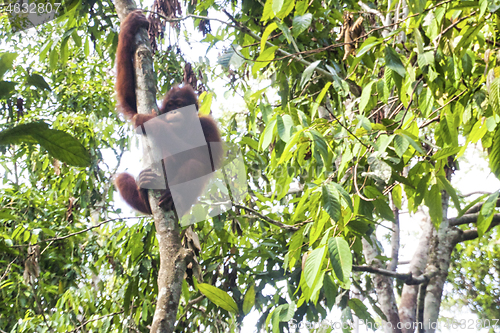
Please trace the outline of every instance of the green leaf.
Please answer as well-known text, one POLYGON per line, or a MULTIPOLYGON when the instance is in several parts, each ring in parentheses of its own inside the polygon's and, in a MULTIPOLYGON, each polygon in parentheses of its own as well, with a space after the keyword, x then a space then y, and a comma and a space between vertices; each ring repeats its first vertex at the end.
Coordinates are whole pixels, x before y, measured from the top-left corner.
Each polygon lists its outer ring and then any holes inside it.
POLYGON ((489 87, 489 104, 490 104, 497 115, 500 115, 500 77, 496 77, 491 83, 489 87))
POLYGON ((424 68, 429 65, 430 65, 434 66, 434 51, 428 51, 418 55, 418 64, 420 68, 424 68))
POLYGON ((311 13, 307 13, 301 16, 295 16, 293 19, 293 23, 292 32, 294 37, 296 37, 306 30, 311 24, 313 16, 311 13))
POLYGON ((438 186, 435 183, 430 190, 425 192, 424 197, 425 203, 429 210, 429 214, 432 222, 435 226, 437 230, 442 220, 443 214, 442 210, 442 206, 441 193, 438 186))
POLYGON ((443 148, 437 151, 437 153, 432 156, 431 160, 436 161, 442 159, 447 158, 450 156, 457 154, 461 149, 461 147, 449 147, 447 148, 443 148))
POLYGON ((293 128, 293 121, 291 117, 291 116, 286 114, 282 116, 278 115, 277 120, 277 125, 279 137, 285 142, 288 143, 290 140, 292 134, 293 128))
POLYGON ((251 310, 255 303, 255 287, 256 286, 252 285, 251 286, 247 291, 244 297, 242 309, 244 315, 247 315, 251 310))
POLYGON ((252 138, 248 137, 242 137, 240 142, 249 146, 251 149, 258 150, 259 145, 257 141, 252 138))
POLYGON ((373 202, 374 207, 375 205, 375 210, 378 215, 384 219, 390 221, 394 221, 394 213, 386 201, 382 199, 378 199, 373 202))
POLYGON ((493 173, 496 177, 500 179, 500 125, 495 132, 489 154, 489 162, 490 168, 493 173))
POLYGON ((462 61, 462 66, 464 73, 464 75, 471 75, 474 63, 473 57, 475 56, 471 55, 467 52, 463 54, 462 61))
POLYGON ((313 141, 313 152, 315 156, 317 159, 321 158, 325 164, 328 160, 328 145, 325 139, 320 133, 315 130, 311 130, 307 132, 305 132, 308 137, 313 141), (316 155, 319 154, 319 156, 316 155))
POLYGON ((13 64, 18 55, 19 54, 15 53, 3 52, 5 53, 0 53, 0 79, 4 77, 3 76, 6 72, 7 71, 13 68, 13 64))
POLYGON ((469 141, 473 143, 477 143, 479 140, 483 138, 486 133, 487 133, 488 129, 487 123, 484 118, 482 118, 477 121, 470 132, 468 137, 469 141))
POLYGON ((495 211, 496 203, 498 199, 499 193, 495 192, 489 195, 487 199, 482 206, 477 222, 477 226, 478 236, 481 237, 487 232, 491 224, 495 211))
POLYGON ((27 82, 30 85, 32 85, 38 88, 43 89, 50 91, 51 91, 51 88, 42 76, 38 74, 33 74, 28 77, 27 82))
POLYGON ((338 294, 338 288, 335 284, 331 275, 330 274, 326 274, 323 281, 324 293, 326 298, 327 308, 332 309, 336 302, 336 298, 338 294))
MULTIPOLYGON (((293 10, 295 6, 295 0, 284 0, 284 2, 281 9, 276 15, 278 18, 283 19, 289 15, 293 10)), ((284 31, 285 35, 286 37, 286 33, 284 31)))
POLYGON ((286 24, 277 22, 277 24, 280 30, 282 31, 288 42, 290 45, 293 41, 293 37, 289 28, 286 24))
POLYGON ((306 0, 301 0, 297 2, 295 10, 295 15, 296 15, 300 16, 304 14, 308 8, 308 6, 309 2, 306 0))
POLYGON ((78 33, 76 29, 74 29, 71 35, 73 40, 74 40, 75 44, 76 45, 78 49, 80 49, 82 45, 82 41, 80 35, 79 37, 78 33))
POLYGON ((396 154, 400 157, 402 157, 407 150, 409 146, 409 144, 408 140, 404 137, 400 135, 396 135, 394 138, 394 146, 396 154))
POLYGON ((273 0, 266 0, 261 20, 259 21, 265 21, 273 19, 275 16, 273 9, 273 0))
POLYGON ((352 213, 354 210, 351 197, 350 197, 348 192, 340 185, 332 182, 333 183, 329 183, 334 186, 340 194, 341 194, 345 201, 352 213))
POLYGON ((425 8, 426 2, 426 0, 410 0, 409 2, 409 6, 412 14, 418 14, 422 13, 425 8))
POLYGON ((483 194, 469 203, 461 210, 457 216, 457 217, 461 217, 462 216, 472 207, 478 203, 483 201, 488 195, 487 194, 483 194))
POLYGON ((402 189, 401 184, 399 184, 395 186, 392 191, 392 199, 394 204, 397 208, 401 210, 402 208, 402 189))
POLYGON ((455 144, 459 144, 457 142, 457 133, 456 128, 453 122, 451 121, 450 117, 444 116, 443 117, 443 113, 440 118, 439 127, 438 126, 438 131, 436 131, 438 137, 439 137, 448 145, 455 146, 455 144))
POLYGON ((49 58, 49 66, 50 70, 54 71, 57 65, 57 64, 59 57, 59 53, 57 49, 55 48, 54 48, 50 51, 49 58))
POLYGON ((469 49, 470 45, 475 38, 477 38, 478 34, 484 25, 485 21, 484 19, 480 20, 480 22, 471 24, 472 25, 465 26, 467 27, 463 29, 467 29, 464 33, 462 30, 462 37, 455 48, 454 52, 460 59, 467 49, 469 49))
POLYGON ((47 150, 50 155, 63 162, 74 166, 85 167, 90 165, 90 158, 89 154, 83 145, 76 139, 72 136, 62 131, 58 130, 50 129, 47 124, 42 122, 32 123, 19 125, 13 128, 0 132, 0 145, 8 144, 31 143, 38 143, 47 150))
POLYGON ((15 91, 15 90, 17 84, 16 82, 4 81, 0 81, 0 99, 5 99, 10 98, 15 91))
POLYGON ((425 155, 425 153, 422 148, 415 140, 416 138, 414 139, 413 135, 412 135, 406 131, 398 131, 398 133, 404 137, 416 151, 423 155, 425 155))
POLYGON ((201 101, 201 102, 198 113, 201 115, 209 115, 210 113, 212 103, 213 93, 206 93, 201 101))
POLYGON ((455 190, 446 177, 442 175, 441 175, 437 177, 437 180, 440 188, 446 190, 446 191, 450 196, 457 210, 460 211, 460 201, 457 194, 455 190))
POLYGON ((273 0, 272 5, 273 12, 276 14, 277 13, 282 9, 283 4, 283 0, 273 0))
POLYGON ((418 54, 420 55, 420 54, 424 53, 424 46, 422 37, 420 32, 419 29, 414 29, 415 40, 417 45, 418 54))
MULTIPOLYGON (((59 55, 59 59, 61 60, 62 64, 66 64, 69 55, 69 51, 68 44, 69 36, 64 38, 63 39, 61 43, 59 55)), ((111 36, 111 35, 112 34, 108 35, 111 36)))
POLYGON ((84 49, 84 53, 86 57, 89 57, 90 51, 90 41, 88 36, 85 40, 84 49))
POLYGON ((265 50, 265 46, 268 38, 271 33, 278 27, 276 23, 274 22, 273 22, 267 26, 262 36, 261 42, 260 45, 261 49, 261 53, 265 50))
POLYGON ((228 48, 222 55, 217 58, 217 63, 226 68, 229 68, 230 62, 232 57, 235 53, 234 49, 231 47, 232 48, 228 48))
POLYGON ((363 191, 365 196, 370 199, 382 198, 384 197, 383 195, 376 187, 368 185, 368 186, 365 187, 363 191))
POLYGON ((492 1, 488 1, 489 5, 489 6, 488 10, 492 13, 494 13, 500 9, 500 1, 498 0, 494 0, 492 1))
POLYGON ((342 284, 347 285, 349 284, 350 280, 349 280, 352 269, 352 256, 351 251, 348 244, 344 238, 340 237, 333 237, 328 240, 328 249, 331 263, 333 271, 336 277, 342 284))
POLYGON ((339 193, 336 188, 336 187, 329 183, 322 186, 322 203, 325 210, 335 222, 339 222, 341 215, 341 206, 340 202, 339 193))
POLYGON ((236 303, 230 295, 226 292, 214 286, 204 283, 200 283, 202 284, 198 284, 198 288, 202 294, 203 294, 212 302, 219 307, 220 307, 229 312, 236 314, 238 313, 238 308, 236 303))
POLYGON ((257 72, 269 64, 275 57, 275 51, 279 48, 276 46, 272 47, 269 47, 264 50, 259 56, 256 60, 253 66, 252 70, 252 74, 256 76, 257 72))
POLYGON ((260 146, 261 151, 265 149, 269 146, 272 141, 274 136, 274 132, 276 125, 277 121, 275 117, 268 123, 261 136, 259 144, 260 146))
POLYGON ((301 251, 303 243, 303 237, 304 239, 303 233, 300 231, 294 233, 289 242, 289 248, 288 248, 290 256, 289 261, 289 269, 291 270, 295 265, 295 264, 300 258, 301 251))
POLYGON ((406 73, 406 70, 399 56, 395 50, 391 47, 390 46, 386 46, 385 51, 385 56, 386 66, 397 73, 402 77, 404 78, 406 73))
POLYGON ((363 322, 372 322, 374 321, 369 312, 368 313, 368 309, 366 306, 361 300, 355 298, 349 299, 348 304, 348 305, 354 312, 359 319, 363 320, 363 322))
POLYGON ((322 246, 312 251, 309 255, 308 255, 304 269, 304 276, 306 283, 309 288, 312 288, 316 279, 319 274, 322 264, 325 253, 325 248, 326 247, 322 246))
POLYGON ((332 82, 327 82, 316 99, 312 106, 311 111, 311 119, 315 119, 317 110, 321 103, 328 90, 332 84, 332 82))
POLYGON ((0 219, 9 220, 15 220, 16 218, 16 216, 12 214, 10 209, 3 209, 1 210, 0 211, 0 219))
POLYGON ((364 112, 364 111, 370 100, 372 93, 373 83, 374 85, 375 81, 372 81, 366 85, 363 89, 360 100, 359 109, 360 112, 364 112))
POLYGON ((302 136, 303 129, 293 134, 292 138, 288 141, 286 146, 282 153, 278 162, 278 164, 282 164, 283 162, 287 161, 291 158, 293 153, 291 150, 302 136))
POLYGON ((123 302, 123 306, 125 311, 129 311, 131 303, 132 293, 134 288, 134 281, 130 279, 124 295, 123 302))
POLYGON ((479 6, 479 1, 461 1, 456 4, 456 5, 449 9, 451 10, 455 10, 469 8, 478 8, 479 6))
POLYGON ((310 80, 313 73, 315 69, 321 61, 319 59, 308 66, 304 71, 302 75, 300 85, 301 89, 303 89, 306 83, 310 80))
POLYGON ((375 36, 369 36, 361 45, 358 51, 357 52, 356 58, 359 58, 369 51, 375 46, 381 44, 383 41, 383 39, 374 37, 375 36))

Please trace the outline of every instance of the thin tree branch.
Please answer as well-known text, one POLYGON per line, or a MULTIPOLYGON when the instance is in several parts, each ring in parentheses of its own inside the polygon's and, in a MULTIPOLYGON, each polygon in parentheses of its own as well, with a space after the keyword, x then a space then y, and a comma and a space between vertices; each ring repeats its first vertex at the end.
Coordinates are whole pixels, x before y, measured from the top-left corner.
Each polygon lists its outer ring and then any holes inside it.
POLYGON ((120 314, 121 314, 124 312, 123 310, 119 312, 116 312, 101 316, 97 318, 87 320, 75 329, 71 331, 67 332, 70 333, 76 332, 80 330, 89 323, 107 318, 108 317, 114 316, 120 314))
MULTIPOLYGON (((470 90, 468 89, 466 89, 462 91, 462 92, 455 96, 442 106, 433 111, 429 116, 430 117, 457 99, 461 96, 466 92, 470 90)), ((438 116, 434 118, 429 120, 423 124, 419 126, 419 128, 423 128, 436 121, 439 121, 440 117, 439 114, 438 116)), ((476 81, 474 83, 478 81, 476 79, 476 81)))
MULTIPOLYGON (((462 233, 459 237, 457 242, 461 242, 466 241, 473 240, 479 237, 479 233, 478 233, 477 229, 472 229, 470 230, 464 230, 466 231, 459 230, 463 232, 462 233)), ((488 228, 485 232, 486 233, 488 232, 495 227, 499 225, 500 225, 500 214, 495 214, 493 220, 488 228)))
MULTIPOLYGON (((262 38, 236 20, 230 13, 223 9, 223 11, 235 25, 237 29, 249 35, 260 42, 262 38)), ((286 57, 290 57, 303 64, 307 67, 312 63, 303 59, 297 54, 292 54, 283 50, 279 48, 276 51, 282 54, 286 57)), ((314 70, 316 71, 330 80, 334 80, 334 76, 329 72, 318 67, 314 70)), ((275 45, 267 41, 266 40, 266 45, 271 46, 269 47, 274 47, 275 45)), ((302 52, 298 53, 302 55, 302 52)))
POLYGON ((365 147, 368 149, 370 149, 370 147, 359 138, 347 127, 334 115, 332 111, 327 108, 328 111, 335 121, 342 127, 359 142, 365 147))
MULTIPOLYGON (((464 214, 464 215, 469 214, 475 213, 479 212, 484 204, 484 202, 481 202, 476 204, 467 210, 464 214)), ((500 198, 498 198, 496 203, 496 207, 500 207, 500 198)))
POLYGON ((424 328, 423 324, 424 320, 425 298, 425 296, 427 292, 428 281, 424 282, 424 283, 420 284, 418 291, 417 306, 417 315, 416 313, 417 320, 418 326, 417 324, 418 332, 420 333, 424 332, 424 328))
MULTIPOLYGON (((472 223, 476 223, 479 216, 479 213, 476 213, 472 214, 467 214, 457 218, 453 218, 449 219, 450 223, 450 226, 455 226, 472 223)), ((498 213, 493 215, 493 219, 492 222, 500 222, 500 213, 498 213)))
POLYGON ((24 244, 9 246, 12 248, 19 248, 37 245, 47 242, 54 242, 66 239, 73 236, 83 233, 84 233, 93 229, 98 228, 104 224, 117 220, 143 218, 147 216, 135 216, 133 217, 121 217, 109 219, 87 228, 64 236, 45 239, 33 244, 24 244))
POLYGON ((288 230, 295 231, 299 230, 300 227, 305 224, 310 222, 312 221, 308 220, 292 225, 288 225, 276 220, 272 219, 249 207, 237 204, 234 204, 235 207, 246 210, 246 211, 250 212, 258 217, 263 220, 271 224, 283 229, 288 230))
POLYGON ((391 193, 390 199, 392 206, 392 210, 395 218, 393 224, 393 231, 391 237, 391 261, 388 267, 389 271, 396 271, 398 264, 399 255, 400 241, 400 227, 399 214, 399 210, 394 203, 393 197, 391 193))
POLYGON ((366 4, 361 1, 358 1, 358 4, 365 12, 373 14, 377 16, 381 21, 384 26, 386 24, 386 20, 383 14, 379 11, 375 9, 371 8, 366 4))
POLYGON ((410 273, 399 273, 389 270, 375 267, 371 266, 359 266, 353 265, 352 269, 354 271, 367 272, 398 279, 404 281, 405 284, 411 285, 415 285, 424 283, 429 281, 437 272, 437 270, 433 270, 429 272, 413 278, 411 271, 410 273))
POLYGON ((7 275, 10 269, 10 268, 15 261, 16 261, 18 257, 15 257, 7 266, 6 271, 5 269, 4 275, 3 273, 1 278, 0 276, 0 284, 3 280, 7 275))
POLYGON ((478 195, 491 194, 492 192, 487 191, 483 191, 477 190, 479 191, 474 191, 466 194, 462 194, 458 195, 458 196, 463 198, 468 197, 470 196, 480 194, 478 195))
POLYGON ((230 27, 237 29, 238 27, 233 25, 226 21, 216 18, 212 18, 205 16, 190 14, 188 14, 182 17, 177 17, 169 18, 157 13, 158 12, 151 11, 147 10, 149 11, 144 11, 150 13, 159 17, 167 22, 180 22, 190 18, 200 19, 204 20, 217 21, 230 27))

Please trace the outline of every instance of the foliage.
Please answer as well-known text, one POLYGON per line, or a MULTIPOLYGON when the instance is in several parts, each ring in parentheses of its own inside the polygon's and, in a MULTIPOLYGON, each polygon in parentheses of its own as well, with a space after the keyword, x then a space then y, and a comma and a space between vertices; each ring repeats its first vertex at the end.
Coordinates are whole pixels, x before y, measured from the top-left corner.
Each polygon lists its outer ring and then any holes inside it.
MULTIPOLYGON (((477 144, 488 151, 491 171, 500 176, 500 71, 497 44, 499 6, 493 1, 410 1, 405 15, 401 1, 364 1, 370 12, 356 1, 280 0, 230 2, 210 1, 189 2, 189 13, 209 17, 217 11, 227 10, 227 22, 202 38, 210 49, 224 48, 216 66, 203 56, 193 67, 200 68, 198 79, 212 91, 226 113, 221 120, 224 140, 238 144, 245 162, 250 195, 238 206, 221 215, 193 226, 202 248, 197 258, 204 276, 199 282, 189 274, 184 283, 178 315, 178 331, 235 329, 252 310, 261 316, 256 327, 275 332, 288 330, 289 322, 321 322, 333 308, 342 310, 341 322, 348 323, 354 315, 368 322, 387 320, 373 294, 373 276, 352 271, 354 265, 369 265, 363 253, 362 238, 368 241, 382 221, 395 222, 399 208, 413 213, 425 206, 436 229, 449 217, 441 199, 451 197, 454 208, 462 214, 470 207, 449 180, 460 160, 477 144), (343 61, 345 46, 336 40, 346 11, 363 16, 366 33, 359 38, 356 51, 343 61), (381 16, 402 19, 386 27, 374 10, 382 8, 381 16), (363 302, 348 291, 353 285, 367 299, 363 302), (234 110, 232 100, 243 101, 244 110, 234 110), (225 79, 226 87, 216 87, 216 79, 225 79)), ((10 141, 1 149, 0 162, 4 171, 0 213, 0 329, 11 332, 80 331, 125 332, 146 331, 154 313, 159 259, 154 227, 149 218, 128 220, 113 204, 112 177, 131 136, 114 112, 112 67, 117 41, 118 24, 112 2, 80 2, 69 12, 36 29, 14 34, 2 27, 0 34, 5 51, 0 56, 0 104, 2 132, 43 122, 77 140, 91 157, 75 164, 35 140, 10 141), (24 111, 15 113, 17 99, 22 98, 24 111)), ((482 285, 485 276, 499 273, 493 256, 482 262, 478 246, 465 273, 455 270, 450 278, 456 288, 464 289, 469 278, 477 279, 474 309, 483 311, 493 303, 488 291, 498 286, 498 280, 482 285)), ((155 56, 160 95, 181 79, 184 61, 179 44, 170 46, 155 56)), ((483 242, 498 236, 489 231, 495 224, 497 193, 491 194, 476 223, 483 242)), ((195 38, 193 31, 171 29, 172 34, 195 38)), ((391 260, 381 253, 377 258, 385 265, 391 260)), ((473 249, 460 246, 460 253, 469 254, 473 249)), ((483 316, 499 318, 492 309, 483 316)), ((3 27, 8 27, 6 16, 0 16, 3 27)))
POLYGON ((449 277, 449 281, 460 296, 459 298, 455 293, 454 298, 450 296, 447 300, 450 305, 466 305, 483 320, 497 318, 500 314, 500 307, 498 291, 498 282, 496 277, 500 269, 498 250, 498 246, 492 244, 497 235, 491 235, 457 247, 457 251, 454 254, 454 263, 449 277), (477 260, 478 256, 482 260, 477 260))

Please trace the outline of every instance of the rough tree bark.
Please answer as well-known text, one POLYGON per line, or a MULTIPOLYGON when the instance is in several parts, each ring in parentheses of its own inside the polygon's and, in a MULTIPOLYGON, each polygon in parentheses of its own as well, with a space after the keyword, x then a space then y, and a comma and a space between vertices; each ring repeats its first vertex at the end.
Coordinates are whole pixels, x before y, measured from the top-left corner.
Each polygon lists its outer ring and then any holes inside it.
MULTIPOLYGON (((158 199, 161 195, 159 190, 149 190, 149 199, 155 223, 157 240, 159 244, 160 262, 160 267, 158 275, 158 292, 156 308, 150 332, 155 333, 169 333, 174 331, 183 280, 187 264, 193 255, 192 251, 186 249, 181 246, 180 230, 177 219, 173 211, 166 212, 159 208, 158 199)), ((136 86, 137 106, 139 114, 148 114, 153 109, 157 109, 156 100, 156 82, 154 74, 152 53, 148 36, 146 29, 141 29, 136 37, 137 49, 135 56, 136 86)), ((123 20, 129 12, 137 8, 133 0, 117 0, 115 4, 119 18, 123 20)), ((144 147, 154 144, 150 138, 142 137, 144 147)), ((145 154, 145 160, 149 157, 145 154)))
MULTIPOLYGON (((375 274, 373 278, 375 288, 381 308, 387 319, 387 320, 390 325, 383 325, 385 333, 399 333, 402 331, 398 328, 399 318, 398 311, 393 288, 393 282, 391 277, 375 274)), ((365 255, 367 264, 370 266, 378 268, 385 268, 383 263, 379 259, 375 258, 380 254, 373 245, 368 242, 365 238, 362 239, 363 247, 363 251, 365 255)), ((372 243, 376 246, 377 241, 373 235, 372 238, 372 243)))
MULTIPOLYGON (((430 219, 427 215, 427 218, 422 221, 422 233, 416 250, 411 260, 409 270, 414 276, 419 276, 423 274, 428 260, 428 254, 430 241, 434 228, 430 219)), ((399 311, 400 319, 402 323, 412 323, 416 322, 417 304, 419 285, 407 285, 406 283, 403 287, 399 311)), ((409 326, 402 326, 402 333, 411 333, 414 331, 414 327, 406 328, 409 326)))

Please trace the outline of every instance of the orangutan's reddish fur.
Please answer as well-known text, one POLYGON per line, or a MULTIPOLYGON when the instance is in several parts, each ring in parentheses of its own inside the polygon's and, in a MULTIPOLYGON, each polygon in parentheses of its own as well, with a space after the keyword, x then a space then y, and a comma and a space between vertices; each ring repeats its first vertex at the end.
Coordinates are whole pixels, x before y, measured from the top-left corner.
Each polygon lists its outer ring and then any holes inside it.
MULTIPOLYGON (((148 28, 148 21, 141 11, 132 11, 122 23, 116 57, 116 68, 117 72, 116 89, 118 104, 118 110, 137 127, 154 118, 156 114, 143 115, 137 113, 135 86, 135 76, 133 60, 135 49, 135 36, 139 28, 148 28)), ((209 145, 212 159, 210 167, 206 164, 194 150, 186 159, 186 154, 176 162, 175 155, 169 163, 176 165, 174 175, 169 175, 169 183, 177 184, 203 176, 219 167, 222 157, 222 151, 219 145, 210 145, 210 143, 221 143, 220 135, 215 121, 209 116, 199 116, 200 123, 206 140, 209 145)), ((126 202, 135 209, 146 214, 151 214, 151 210, 146 189, 141 187, 146 187, 157 176, 150 168, 141 172, 137 183, 131 175, 124 173, 118 175, 115 179, 115 185, 126 202)), ((194 104, 198 110, 198 99, 193 89, 189 84, 182 87, 174 87, 167 93, 158 114, 162 114, 194 104)), ((160 206, 166 210, 173 209, 173 200, 168 186, 160 198, 160 206)), ((156 122, 155 136, 169 131, 169 124, 165 122, 156 122)), ((196 193, 192 193, 189 198, 182 198, 184 204, 190 207, 201 193, 204 188, 200 188, 196 193)), ((172 142, 170 146, 176 147, 175 139, 182 140, 174 135, 167 135, 172 142)), ((179 218, 187 211, 178 212, 179 218)), ((174 112, 171 117, 175 117, 174 112)))

